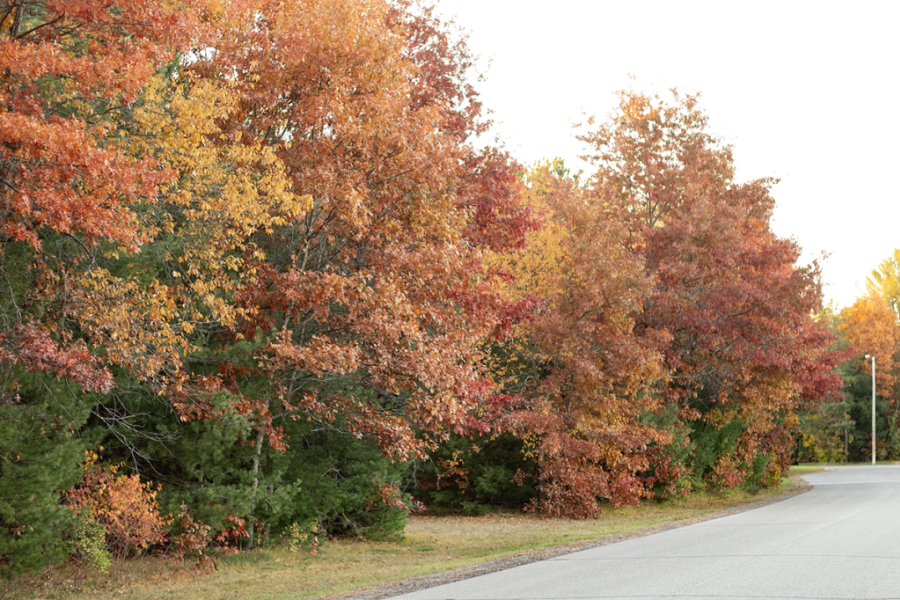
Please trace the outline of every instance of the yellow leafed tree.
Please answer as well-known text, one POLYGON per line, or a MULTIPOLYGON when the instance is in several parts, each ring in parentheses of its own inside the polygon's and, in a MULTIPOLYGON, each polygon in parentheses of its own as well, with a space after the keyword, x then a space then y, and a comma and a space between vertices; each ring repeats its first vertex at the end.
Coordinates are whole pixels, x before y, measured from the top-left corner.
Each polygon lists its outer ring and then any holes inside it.
POLYGON ((262 253, 249 238, 257 232, 268 232, 303 214, 311 203, 310 197, 292 194, 283 167, 272 146, 244 143, 238 135, 221 134, 218 123, 233 111, 236 99, 227 84, 182 76, 179 80, 158 78, 149 86, 131 117, 132 122, 124 143, 133 157, 152 158, 173 175, 156 200, 133 209, 139 216, 140 253, 132 255, 119 246, 106 246, 95 267, 84 272, 75 291, 80 301, 73 303, 72 313, 95 344, 103 345, 110 360, 139 376, 165 384, 182 380, 182 358, 198 349, 194 342, 205 328, 231 327, 253 309, 236 307, 231 296, 241 278, 253 274, 247 260, 259 258, 262 253), (171 377, 157 378, 163 370, 171 377))
POLYGON ((569 234, 551 205, 551 194, 561 185, 561 181, 551 173, 551 169, 562 161, 555 159, 552 163, 548 161, 538 164, 524 175, 526 185, 522 198, 523 203, 530 206, 532 211, 541 218, 541 227, 526 234, 527 244, 523 247, 501 252, 487 251, 485 261, 489 266, 506 270, 514 276, 514 281, 502 285, 502 292, 509 298, 518 300, 528 294, 547 300, 557 286, 554 280, 558 278, 565 256, 564 243, 569 234))
POLYGON ((896 315, 900 318, 900 249, 895 249, 891 256, 883 260, 867 279, 866 285, 868 294, 876 294, 884 298, 896 315))

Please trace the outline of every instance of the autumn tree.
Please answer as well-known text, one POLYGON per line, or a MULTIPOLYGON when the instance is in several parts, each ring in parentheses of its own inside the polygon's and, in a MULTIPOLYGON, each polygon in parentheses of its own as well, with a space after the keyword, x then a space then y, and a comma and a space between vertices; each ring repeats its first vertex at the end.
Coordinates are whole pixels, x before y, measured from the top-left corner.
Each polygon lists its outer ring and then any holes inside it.
MULTIPOLYGON (((35 431, 28 423, 34 419, 74 436, 81 428, 101 432, 112 451, 119 447, 134 468, 146 468, 147 444, 168 436, 157 433, 160 422, 147 421, 160 395, 171 400, 163 409, 180 408, 179 399, 199 386, 208 412, 215 413, 216 384, 190 366, 216 350, 207 341, 247 314, 232 301, 235 282, 254 271, 245 262, 257 251, 248 237, 297 217, 308 208, 308 197, 292 195, 274 149, 225 137, 217 124, 234 110, 236 96, 223 81, 201 80, 181 72, 174 53, 202 40, 200 4, 168 8, 134 1, 125 5, 90 3, 83 6, 18 3, 6 13, 30 21, 36 35, 16 35, 7 47, 38 60, 42 53, 59 55, 56 64, 40 63, 37 72, 24 61, 11 71, 38 78, 28 103, 9 105, 36 123, 34 138, 8 138, 7 182, 23 177, 21 185, 7 185, 8 219, 4 249, 4 271, 13 293, 5 307, 7 328, 2 337, 11 413, 19 431, 35 431), (84 392, 104 392, 105 396, 76 395, 39 377, 44 374, 78 384, 84 392), (112 368, 118 371, 119 389, 113 390, 112 368), (96 49, 84 55, 82 44, 96 49)), ((29 511, 14 509, 18 496, 35 492, 38 480, 9 496, 9 528, 14 546, 31 534, 29 511)), ((69 486, 57 477, 41 498, 55 506, 54 495, 74 484, 80 444, 61 445, 70 449, 65 467, 56 455, 57 472, 69 478, 69 486)), ((19 434, 4 438, 9 475, 25 467, 20 457, 41 462, 40 453, 22 453, 29 443, 19 434)), ((66 532, 58 526, 49 530, 58 537, 66 532)))
MULTIPOLYGON (((148 117, 130 140, 140 146, 142 138, 181 174, 164 212, 149 219, 159 240, 155 297, 162 303, 156 317, 132 303, 120 320, 142 324, 121 342, 106 336, 105 343, 146 365, 144 348, 161 346, 139 332, 159 331, 171 352, 140 376, 168 398, 177 415, 210 446, 225 444, 228 459, 213 461, 179 453, 179 461, 162 464, 160 448, 145 452, 148 463, 176 481, 194 472, 195 505, 213 503, 246 519, 252 545, 261 531, 300 513, 290 505, 303 496, 290 460, 312 448, 372 444, 392 461, 422 455, 438 440, 470 426, 477 407, 494 393, 482 374, 479 340, 501 332, 517 314, 514 304, 497 295, 495 277, 481 266, 482 248, 520 244, 533 220, 517 199, 516 165, 498 150, 473 151, 466 139, 480 130, 474 111, 456 109, 471 93, 451 90, 464 79, 435 77, 428 60, 462 65, 462 47, 433 42, 441 24, 432 20, 412 34, 420 20, 387 3, 234 1, 220 4, 208 17, 218 33, 212 46, 178 74, 174 95, 148 104, 148 117), (212 82, 230 81, 222 108, 205 121, 206 112, 180 115, 182 94, 218 94, 212 82), (222 177, 218 164, 232 166, 223 173, 252 177, 232 188, 255 190, 259 202, 237 202, 222 177), (417 44, 437 50, 418 53, 417 44), (282 168, 286 183, 275 185, 282 168), (214 498, 199 498, 215 488, 214 498), (149 118, 164 111, 168 119, 149 118)), ((369 487, 359 505, 402 506, 398 488, 387 478, 369 487)), ((380 468, 333 463, 318 472, 350 473, 369 482, 380 468)), ((105 324, 121 313, 90 315, 95 334, 115 330, 105 324)), ((330 522, 337 529, 356 525, 330 522)))
MULTIPOLYGON (((808 407, 800 412, 800 430, 802 436, 797 458, 801 462, 837 462, 850 460, 851 448, 857 440, 857 426, 850 414, 854 401, 848 385, 848 372, 852 367, 849 361, 838 366, 836 370, 844 384, 839 397, 834 397, 812 406, 808 407)), ((816 316, 816 320, 830 331, 834 339, 831 348, 834 354, 844 359, 853 356, 857 352, 841 334, 840 327, 842 320, 841 312, 835 306, 833 302, 829 302, 816 316)))
POLYGON ((885 299, 879 295, 870 294, 857 299, 854 304, 842 311, 838 331, 849 345, 849 360, 843 365, 841 370, 850 406, 848 412, 855 423, 855 442, 851 447, 857 457, 871 456, 872 389, 871 362, 863 359, 863 353, 875 357, 876 393, 879 399, 876 408, 876 442, 883 452, 887 450, 893 457, 898 452, 898 431, 897 366, 895 359, 900 341, 900 331, 895 314, 885 299))
POLYGON ((190 12, 149 2, 64 2, 19 1, 0 3, 3 77, 0 81, 0 185, 4 258, 1 272, 11 293, 4 300, 2 341, 4 363, 68 378, 88 390, 107 391, 112 384, 108 372, 98 368, 81 341, 70 340, 61 330, 52 333, 40 325, 54 305, 49 297, 43 306, 26 293, 38 287, 54 287, 57 301, 69 298, 72 281, 49 272, 56 266, 84 259, 84 253, 104 239, 132 250, 140 246, 136 216, 128 204, 155 200, 160 185, 172 177, 152 156, 131 156, 115 143, 121 108, 133 102, 142 86, 190 39, 188 31, 196 27, 190 12))
POLYGON ((884 298, 900 319, 900 249, 896 249, 892 255, 881 262, 876 270, 874 269, 866 281, 866 288, 869 295, 877 294, 884 298))
POLYGON ((527 173, 527 201, 547 220, 543 228, 528 235, 528 246, 492 255, 488 263, 509 271, 514 278, 505 293, 515 296, 532 295, 538 302, 535 317, 519 325, 510 340, 493 344, 492 371, 507 391, 525 396, 527 403, 509 414, 504 424, 526 441, 526 452, 535 457, 534 484, 540 493, 533 506, 549 514, 585 517, 598 514, 601 500, 617 505, 634 502, 647 495, 654 484, 641 474, 651 472, 653 459, 649 446, 670 442, 669 434, 644 422, 644 417, 660 408, 651 386, 662 374, 656 340, 635 333, 636 318, 651 287, 639 261, 627 252, 625 223, 609 214, 602 204, 590 202, 574 179, 565 176, 564 166, 557 162, 537 166, 527 173))
POLYGON ((774 203, 770 191, 774 180, 735 181, 731 150, 709 132, 706 115, 699 109, 696 97, 674 95, 672 102, 637 93, 622 92, 618 109, 609 120, 596 126, 591 119, 581 137, 597 170, 591 185, 591 197, 625 220, 628 232, 627 246, 656 284, 636 322, 636 330, 653 332, 660 341, 668 376, 660 390, 663 400, 678 409, 681 419, 692 425, 694 475, 728 488, 765 472, 773 483, 789 459, 796 409, 806 401, 816 401, 836 388, 827 348, 830 336, 810 318, 822 302, 817 267, 795 267, 800 251, 792 241, 777 238, 768 227, 774 203))
MULTIPOLYGON (((876 357, 875 369, 879 394, 886 398, 893 398, 896 379, 894 358, 900 343, 900 329, 889 305, 885 299, 875 294, 859 298, 849 307, 843 310, 839 331, 859 354, 868 354, 876 357)), ((870 373, 870 368, 861 363, 858 367, 862 372, 870 373)))

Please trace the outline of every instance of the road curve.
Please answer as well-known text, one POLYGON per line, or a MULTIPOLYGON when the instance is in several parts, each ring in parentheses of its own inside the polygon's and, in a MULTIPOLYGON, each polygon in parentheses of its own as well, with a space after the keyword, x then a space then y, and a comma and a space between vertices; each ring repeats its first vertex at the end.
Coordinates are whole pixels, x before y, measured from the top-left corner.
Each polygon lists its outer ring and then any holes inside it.
POLYGON ((559 557, 395 597, 404 600, 579 600, 621 598, 644 600, 682 598, 713 599, 900 599, 900 466, 869 466, 835 467, 803 477, 814 486, 811 491, 776 504, 714 520, 559 557))

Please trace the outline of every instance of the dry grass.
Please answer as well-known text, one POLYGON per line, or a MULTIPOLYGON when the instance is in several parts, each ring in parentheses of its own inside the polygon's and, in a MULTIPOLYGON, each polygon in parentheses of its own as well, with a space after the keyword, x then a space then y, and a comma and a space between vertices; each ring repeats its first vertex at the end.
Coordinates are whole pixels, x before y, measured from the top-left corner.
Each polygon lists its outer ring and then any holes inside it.
POLYGON ((217 571, 199 576, 192 567, 155 558, 132 560, 116 566, 106 575, 65 567, 34 577, 0 584, 0 598, 13 600, 64 599, 76 600, 126 598, 140 600, 161 598, 210 600, 227 599, 300 599, 359 590, 382 584, 549 547, 641 529, 759 500, 787 490, 793 485, 786 480, 780 489, 764 491, 754 495, 741 492, 718 496, 698 494, 685 499, 618 509, 593 520, 544 519, 524 514, 495 514, 478 517, 410 517, 403 541, 381 543, 343 539, 327 541, 315 557, 305 553, 292 553, 283 548, 253 551, 220 560, 217 571))

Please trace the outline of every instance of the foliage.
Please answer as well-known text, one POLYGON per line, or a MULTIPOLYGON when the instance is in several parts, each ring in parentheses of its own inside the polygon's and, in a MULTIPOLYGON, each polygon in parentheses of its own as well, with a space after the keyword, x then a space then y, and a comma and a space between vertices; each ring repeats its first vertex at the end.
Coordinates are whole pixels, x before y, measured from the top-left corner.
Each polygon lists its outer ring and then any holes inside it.
POLYGON ((85 295, 81 283, 103 278, 102 270, 91 272, 107 244, 134 252, 144 241, 135 206, 155 203, 162 187, 175 176, 148 152, 133 153, 121 140, 131 106, 158 69, 205 34, 199 19, 199 2, 162 3, 140 0, 118 3, 77 0, 20 1, 0 3, 3 77, 0 81, 0 128, 4 142, 0 150, 0 200, 4 207, 0 233, 3 243, 0 273, 11 293, 4 299, 0 339, 0 361, 36 372, 48 372, 79 385, 86 391, 107 392, 114 383, 91 339, 83 339, 77 311, 87 305, 102 310, 110 307, 97 298, 85 295))
POLYGON ((898 411, 898 400, 896 387, 897 365, 894 359, 900 340, 900 331, 894 314, 885 299, 880 296, 870 294, 857 299, 854 304, 840 312, 837 329, 848 349, 846 362, 841 366, 840 371, 844 384, 844 399, 846 419, 845 428, 852 440, 848 440, 848 454, 852 460, 870 460, 872 436, 872 388, 871 361, 859 356, 864 352, 875 357, 876 392, 878 399, 876 403, 876 442, 878 453, 882 458, 900 457, 900 438, 897 434, 896 420, 898 411))
POLYGON ((882 261, 866 280, 866 289, 869 296, 879 295, 889 304, 889 306, 900 319, 900 249, 895 249, 892 255, 882 261))
POLYGON ((37 570, 67 558, 71 550, 67 543, 79 525, 76 515, 61 504, 61 493, 77 484, 83 472, 81 468, 85 441, 75 434, 88 418, 91 402, 75 388, 47 375, 31 373, 20 367, 13 367, 3 372, 6 389, 15 386, 15 395, 0 405, 0 575, 5 577, 17 572, 37 570))
POLYGON ((323 532, 332 535, 345 535, 376 540, 393 540, 402 536, 407 513, 416 506, 410 496, 401 492, 403 472, 402 466, 383 457, 374 442, 357 440, 344 434, 327 434, 311 431, 301 438, 298 431, 295 438, 304 450, 293 455, 285 478, 300 482, 300 488, 290 511, 272 525, 276 531, 285 531, 293 522, 302 523, 316 520, 323 532))
POLYGON ((637 473, 649 469, 648 442, 667 442, 666 433, 647 426, 640 419, 642 413, 658 406, 647 384, 661 376, 659 357, 648 337, 634 335, 634 319, 650 286, 638 263, 626 254, 620 220, 606 213, 602 204, 587 202, 574 179, 560 179, 547 162, 528 173, 529 198, 548 223, 528 239, 535 244, 493 258, 493 263, 511 270, 518 284, 505 292, 514 297, 538 293, 542 305, 535 317, 519 326, 511 340, 493 343, 491 369, 507 392, 521 394, 528 400, 525 408, 513 411, 501 425, 525 441, 527 455, 537 462, 535 481, 539 494, 531 506, 548 514, 589 517, 599 513, 599 500, 606 499, 614 506, 635 502, 648 493, 637 473))
POLYGON ((821 293, 817 266, 794 267, 800 251, 792 241, 777 238, 768 227, 774 202, 769 191, 776 181, 768 179, 736 183, 731 149, 709 133, 707 116, 699 109, 697 97, 674 94, 671 102, 634 92, 622 92, 618 112, 608 121, 581 135, 598 170, 590 186, 595 202, 603 201, 626 221, 628 248, 654 279, 654 288, 636 319, 637 328, 658 341, 667 373, 658 389, 663 399, 680 407, 680 417, 701 439, 705 432, 722 430, 714 444, 702 449, 694 464, 695 479, 700 468, 713 484, 728 487, 744 482, 757 455, 775 451, 782 469, 789 459, 796 410, 836 393, 838 381, 831 371, 840 358, 829 353, 830 332, 810 317, 820 307, 821 293), (737 421, 745 424, 736 439, 720 437, 737 421), (713 448, 717 460, 704 456, 713 448))
POLYGON ((132 248, 140 244, 135 215, 126 205, 138 199, 154 199, 159 185, 171 176, 150 157, 133 160, 113 143, 118 107, 132 103, 160 65, 165 64, 177 49, 185 49, 199 31, 200 2, 161 3, 144 0, 117 2, 86 0, 11 0, 0 3, 2 46, 0 57, 4 75, 0 84, 0 129, 4 143, 0 151, 0 172, 4 210, 2 229, 4 238, 26 242, 36 249, 42 247, 41 237, 48 231, 81 236, 90 247, 102 239, 114 239, 132 248))
MULTIPOLYGON (((842 311, 842 321, 838 329, 851 346, 856 349, 858 354, 868 354, 875 357, 876 393, 885 399, 893 399, 896 379, 894 357, 900 343, 900 326, 894 313, 886 301, 881 296, 872 295, 855 300, 854 304, 842 311)), ((871 362, 856 360, 855 364, 861 373, 871 374, 871 362)))
POLYGON ((259 454, 260 483, 254 491, 252 467, 256 449, 251 423, 234 413, 214 419, 182 423, 173 415, 157 421, 161 435, 156 441, 145 439, 138 448, 157 472, 157 479, 164 485, 158 497, 164 512, 179 514, 182 506, 189 507, 192 523, 200 523, 206 528, 209 546, 220 548, 248 548, 250 531, 254 531, 254 545, 276 539, 295 522, 301 523, 316 519, 327 534, 348 534, 366 537, 396 537, 403 527, 407 505, 403 495, 392 491, 401 485, 402 467, 381 456, 377 444, 318 427, 305 420, 285 422, 284 435, 293 441, 285 452, 264 445, 259 454), (232 536, 236 519, 243 519, 245 535, 232 536))
POLYGON ((202 563, 206 556, 205 552, 209 547, 212 540, 211 527, 191 516, 186 505, 182 504, 170 538, 170 549, 175 557, 183 559, 188 556, 197 555, 202 563))
POLYGON ((850 403, 846 401, 824 404, 819 412, 801 416, 802 443, 798 458, 799 462, 834 463, 845 462, 849 460, 849 447, 851 442, 856 443, 856 424, 849 418, 850 403), (854 435, 849 435, 852 428, 854 435))
POLYGON ((665 444, 651 444, 648 449, 649 467, 645 473, 644 482, 649 492, 658 500, 688 496, 692 491, 703 490, 692 477, 692 465, 695 446, 691 438, 691 429, 678 418, 679 411, 677 405, 669 405, 657 411, 645 413, 641 418, 642 422, 648 423, 656 429, 666 431, 670 441, 665 444))
POLYGON ((96 463, 98 456, 93 454, 88 456, 84 475, 80 484, 67 492, 66 502, 72 509, 103 529, 106 545, 110 553, 118 559, 143 551, 151 546, 163 543, 166 539, 166 520, 160 515, 156 498, 157 492, 152 483, 141 483, 139 476, 135 474, 127 475, 118 474, 118 466, 104 468, 96 463))
POLYGON ((305 547, 309 549, 310 553, 314 555, 318 553, 319 539, 319 525, 317 520, 312 520, 302 524, 294 523, 287 529, 286 538, 290 551, 294 553, 298 552, 305 547))
MULTIPOLYGON (((323 1, 302 3, 234 2, 226 7, 214 58, 192 66, 197 73, 238 73, 241 104, 225 125, 228 134, 274 146, 294 188, 312 195, 310 211, 270 234, 253 236, 262 250, 236 297, 249 316, 238 326, 241 336, 260 343, 251 358, 271 386, 246 402, 262 421, 265 435, 276 448, 282 442, 270 419, 297 414, 376 440, 386 455, 399 459, 423 455, 430 442, 416 433, 461 430, 481 391, 476 342, 497 326, 502 305, 479 267, 476 231, 470 229, 469 215, 485 211, 474 204, 495 202, 511 193, 500 180, 490 196, 456 196, 451 189, 472 189, 474 182, 506 176, 501 157, 465 169, 467 150, 458 134, 447 132, 443 107, 422 100, 428 81, 409 60, 434 56, 408 50, 404 38, 384 25, 397 16, 385 4, 323 1), (310 23, 301 43, 294 38, 296 22, 310 23), (355 38, 358 52, 346 53, 347 37, 355 38)), ((412 39, 425 44, 422 31, 412 39)))
POLYGON ((70 542, 76 559, 81 563, 102 573, 106 573, 112 565, 112 556, 107 548, 106 537, 106 529, 99 523, 89 516, 80 521, 70 542))
POLYGON ((509 433, 502 434, 468 436, 454 435, 430 456, 429 460, 412 465, 411 479, 418 499, 427 505, 432 511, 461 510, 467 514, 487 512, 492 507, 520 508, 528 504, 537 494, 532 480, 535 468, 534 460, 523 454, 523 441, 509 433))

